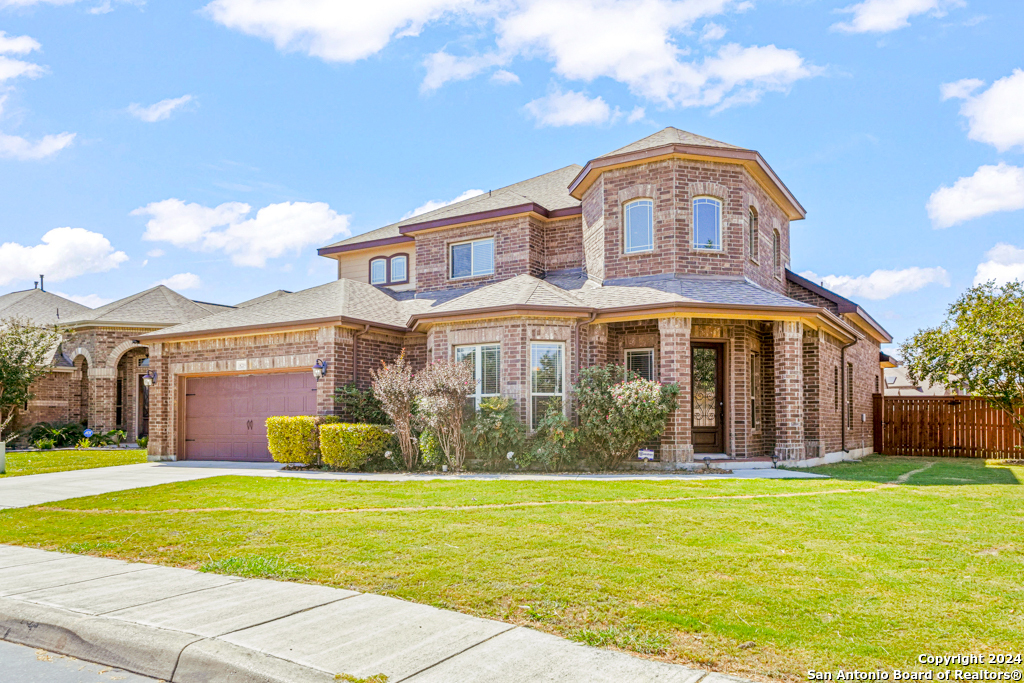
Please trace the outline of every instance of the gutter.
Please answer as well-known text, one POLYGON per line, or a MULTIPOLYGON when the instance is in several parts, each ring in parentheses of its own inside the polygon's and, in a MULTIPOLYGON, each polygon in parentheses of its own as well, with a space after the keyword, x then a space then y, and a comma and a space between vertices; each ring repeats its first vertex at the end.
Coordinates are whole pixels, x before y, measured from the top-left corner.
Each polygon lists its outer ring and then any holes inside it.
POLYGON ((278 324, 260 324, 217 329, 197 330, 190 332, 168 333, 151 333, 140 336, 140 341, 149 341, 190 340, 212 338, 217 338, 300 329, 305 329, 332 324, 355 326, 363 326, 368 325, 380 329, 405 333, 409 332, 409 327, 385 324, 342 316, 328 317, 285 322, 278 324))

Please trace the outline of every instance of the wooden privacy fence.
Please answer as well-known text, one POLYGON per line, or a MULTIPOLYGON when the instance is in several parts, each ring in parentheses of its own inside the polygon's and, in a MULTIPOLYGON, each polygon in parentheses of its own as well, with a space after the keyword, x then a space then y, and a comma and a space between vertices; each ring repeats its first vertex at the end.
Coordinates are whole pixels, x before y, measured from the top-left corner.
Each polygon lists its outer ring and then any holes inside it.
POLYGON ((1008 415, 990 406, 985 399, 970 397, 886 397, 874 394, 874 448, 876 452, 888 455, 987 458, 1024 457, 1021 447, 1021 440, 1008 415))

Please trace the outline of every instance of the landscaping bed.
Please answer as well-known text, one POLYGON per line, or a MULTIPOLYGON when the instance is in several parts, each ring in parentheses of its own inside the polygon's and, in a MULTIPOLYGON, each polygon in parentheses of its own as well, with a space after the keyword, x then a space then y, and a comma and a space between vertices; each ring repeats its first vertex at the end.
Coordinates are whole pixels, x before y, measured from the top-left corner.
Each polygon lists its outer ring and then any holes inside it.
POLYGON ((6 474, 0 478, 45 473, 144 463, 148 460, 146 450, 140 449, 112 448, 66 449, 19 451, 7 451, 6 456, 6 474))
POLYGON ((829 480, 516 481, 328 482, 277 478, 227 477, 134 490, 0 513, 0 542, 252 576, 312 582, 385 594, 541 629, 588 643, 742 675, 800 680, 808 670, 915 668, 918 653, 1016 651, 1024 639, 1024 588, 1020 582, 1024 548, 1018 532, 1024 522, 1024 468, 975 461, 877 457, 813 470, 837 475, 829 480))

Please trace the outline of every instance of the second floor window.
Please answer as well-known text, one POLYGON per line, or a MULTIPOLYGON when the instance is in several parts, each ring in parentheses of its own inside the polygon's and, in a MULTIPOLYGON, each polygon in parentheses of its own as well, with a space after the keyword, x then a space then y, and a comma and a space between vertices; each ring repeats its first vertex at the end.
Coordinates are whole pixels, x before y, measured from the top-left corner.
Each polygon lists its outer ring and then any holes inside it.
POLYGON ((408 268, 407 257, 403 256, 396 256, 391 259, 390 269, 391 271, 391 282, 395 283, 400 282, 404 282, 408 280, 408 268))
POLYGON ((758 217, 757 211, 754 207, 750 207, 749 212, 749 258, 756 262, 759 256, 759 240, 758 217))
POLYGON ((781 238, 778 230, 773 230, 773 264, 776 277, 781 279, 782 275, 782 267, 781 238))
POLYGON ((451 273, 452 278, 462 278, 494 274, 494 238, 485 239, 451 245, 450 249, 451 273))
POLYGON ((379 257, 371 260, 369 270, 369 282, 373 285, 389 285, 404 284, 409 282, 408 256, 403 253, 389 257, 379 257))
POLYGON ((698 197, 693 200, 693 222, 694 248, 698 249, 721 250, 721 224, 722 204, 720 200, 709 197, 698 197))
POLYGON ((386 284, 387 280, 387 258, 380 258, 371 261, 370 270, 370 283, 376 285, 386 284))
POLYGON ((624 219, 625 253, 633 253, 653 250, 653 201, 648 199, 640 199, 625 204, 623 208, 624 219))

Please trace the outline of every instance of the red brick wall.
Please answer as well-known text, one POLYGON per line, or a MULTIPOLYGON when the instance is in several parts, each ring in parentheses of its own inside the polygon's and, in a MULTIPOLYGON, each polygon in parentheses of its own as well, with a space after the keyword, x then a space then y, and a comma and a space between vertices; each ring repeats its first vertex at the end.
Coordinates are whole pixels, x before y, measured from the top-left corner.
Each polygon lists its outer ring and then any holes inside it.
POLYGON ((548 271, 582 268, 584 264, 582 223, 581 216, 574 216, 567 219, 551 221, 543 226, 544 244, 544 261, 543 270, 548 271))
POLYGON ((787 296, 798 301, 826 309, 838 316, 838 304, 819 295, 794 282, 787 281, 787 296))
POLYGON ((80 381, 80 373, 74 370, 59 370, 49 372, 34 382, 30 388, 31 398, 28 403, 28 409, 19 410, 13 427, 19 429, 25 428, 40 422, 66 423, 78 420, 78 407, 74 400, 76 384, 80 381))

